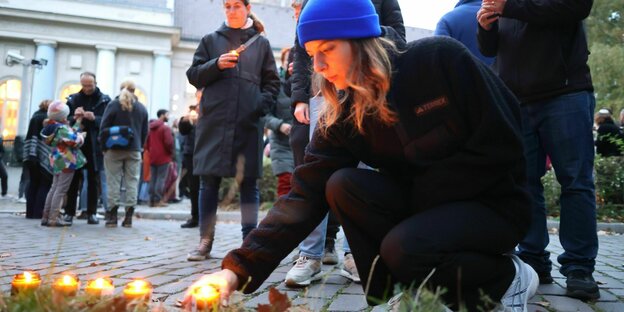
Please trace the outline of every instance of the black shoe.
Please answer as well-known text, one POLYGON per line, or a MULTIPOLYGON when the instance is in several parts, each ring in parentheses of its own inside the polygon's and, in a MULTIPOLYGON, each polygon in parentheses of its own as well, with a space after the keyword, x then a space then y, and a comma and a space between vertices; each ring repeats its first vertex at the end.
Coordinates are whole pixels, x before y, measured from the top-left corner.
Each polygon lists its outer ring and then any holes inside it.
POLYGON ((573 270, 567 274, 566 286, 567 286, 566 292, 566 296, 583 300, 594 300, 600 298, 600 294, 598 286, 591 273, 580 270, 573 270))
POLYGON ((64 221, 67 223, 72 224, 73 222, 73 216, 69 215, 65 215, 64 217, 64 221))
POLYGON ((88 214, 84 212, 82 212, 79 216, 75 217, 79 220, 87 220, 88 218, 88 214))
POLYGON ((59 216, 57 218, 52 220, 48 220, 47 225, 49 227, 65 227, 70 226, 73 224, 65 222, 63 218, 59 216))
POLYGON ((552 284, 554 281, 552 276, 550 272, 538 272, 539 282, 541 284, 552 284))
POLYGON ((194 228, 198 226, 198 221, 193 219, 188 219, 185 223, 181 224, 180 228, 194 228))
POLYGON ((178 203, 182 201, 182 199, 180 198, 171 198, 173 199, 169 199, 168 202, 169 203, 178 203))
POLYGON ((42 219, 41 222, 41 226, 48 226, 48 219, 42 219))
POLYGON ((90 214, 88 215, 87 216, 87 223, 90 224, 99 224, 99 221, 95 214, 90 214))

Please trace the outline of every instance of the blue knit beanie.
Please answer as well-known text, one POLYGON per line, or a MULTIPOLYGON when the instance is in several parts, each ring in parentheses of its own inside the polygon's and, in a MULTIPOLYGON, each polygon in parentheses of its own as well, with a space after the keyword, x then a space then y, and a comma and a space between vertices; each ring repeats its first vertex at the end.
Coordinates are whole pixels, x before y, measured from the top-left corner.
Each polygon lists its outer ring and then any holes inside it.
POLYGON ((302 10, 297 28, 298 39, 301 46, 310 41, 317 40, 351 39, 377 37, 381 36, 381 28, 379 23, 379 19, 371 0, 309 0, 302 10))

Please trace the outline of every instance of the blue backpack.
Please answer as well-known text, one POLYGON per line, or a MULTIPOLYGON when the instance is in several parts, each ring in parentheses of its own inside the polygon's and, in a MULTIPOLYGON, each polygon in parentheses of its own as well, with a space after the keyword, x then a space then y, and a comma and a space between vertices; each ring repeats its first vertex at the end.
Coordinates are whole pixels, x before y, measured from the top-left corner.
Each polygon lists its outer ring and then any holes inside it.
POLYGON ((100 137, 100 142, 104 150, 112 149, 123 150, 129 149, 132 145, 134 139, 134 135, 130 119, 131 112, 120 110, 115 116, 113 122, 114 126, 101 130, 100 137))

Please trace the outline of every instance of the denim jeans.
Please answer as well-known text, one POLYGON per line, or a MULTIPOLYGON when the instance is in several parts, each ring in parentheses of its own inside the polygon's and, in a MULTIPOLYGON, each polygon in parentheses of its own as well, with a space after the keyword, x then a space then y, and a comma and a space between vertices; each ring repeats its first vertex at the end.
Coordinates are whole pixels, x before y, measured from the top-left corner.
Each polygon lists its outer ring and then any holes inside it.
MULTIPOLYGON (((199 191, 199 219, 200 237, 203 238, 211 237, 210 233, 215 231, 216 215, 219 197, 219 189, 221 181, 221 177, 207 176, 201 176, 199 191)), ((251 178, 245 177, 239 185, 241 213, 241 221, 242 235, 243 239, 254 229, 257 227, 259 203, 259 191, 256 178, 251 178)))
POLYGON ((161 165, 150 165, 150 182, 149 186, 150 194, 150 201, 155 203, 163 200, 164 189, 165 179, 166 181, 169 166, 169 162, 161 165))
POLYGON ((545 251, 549 241, 546 223, 546 211, 541 178, 545 173, 546 156, 550 157, 558 181, 561 185, 560 207, 561 211, 559 238, 564 251, 557 259, 561 265, 560 272, 565 276, 572 270, 579 269, 593 273, 598 247, 596 224, 596 211, 595 190, 593 174, 594 148, 592 130, 595 99, 591 92, 584 91, 562 95, 555 98, 522 106, 522 113, 527 169, 528 189, 533 203, 532 222, 527 235, 519 245, 518 255, 539 273, 548 272, 552 269, 549 252, 545 251))
MULTIPOLYGON (((323 257, 325 244, 328 221, 328 216, 326 215, 322 222, 299 244, 300 256, 306 256, 313 259, 319 259, 323 257)), ((319 97, 315 97, 310 100, 310 122, 309 137, 312 138, 313 131, 315 130, 319 112, 322 104, 322 98, 319 97)), ((351 252, 347 241, 345 237, 343 247, 344 252, 351 252)))

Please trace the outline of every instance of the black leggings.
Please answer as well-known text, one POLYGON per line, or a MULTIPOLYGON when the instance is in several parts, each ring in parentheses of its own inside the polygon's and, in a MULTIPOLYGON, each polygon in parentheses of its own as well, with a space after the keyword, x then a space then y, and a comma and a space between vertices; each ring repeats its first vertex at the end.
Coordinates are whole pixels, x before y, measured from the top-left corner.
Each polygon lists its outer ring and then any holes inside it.
POLYGON ((376 303, 373 299, 384 300, 390 297, 395 283, 418 287, 432 270, 436 270, 427 284, 433 289, 440 285, 448 291, 442 297, 450 307, 456 309, 461 301, 471 311, 476 310, 480 302, 479 288, 495 302, 499 300, 508 288, 515 274, 515 268, 509 257, 502 254, 512 251, 521 238, 514 226, 491 209, 477 201, 464 201, 443 204, 415 214, 409 214, 409 190, 387 177, 375 171, 349 168, 337 171, 328 181, 326 188, 327 201, 342 225, 351 247, 367 298, 371 304, 376 303), (368 289, 369 275, 376 260, 368 289))
POLYGON ((0 179, 1 195, 3 196, 7 195, 8 187, 8 176, 6 168, 3 160, 1 156, 0 158, 0 179))

